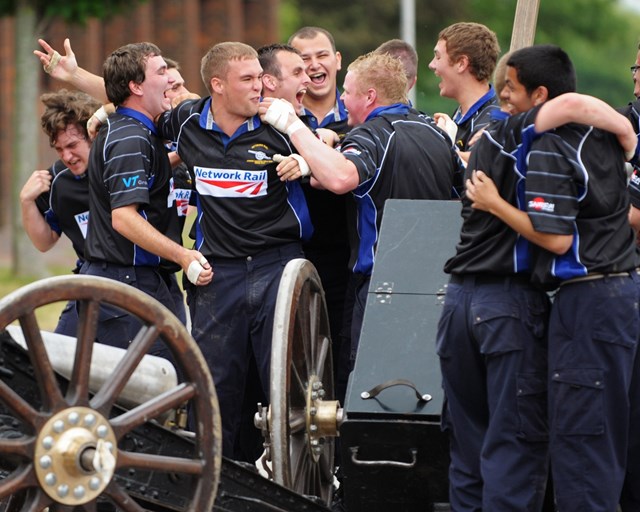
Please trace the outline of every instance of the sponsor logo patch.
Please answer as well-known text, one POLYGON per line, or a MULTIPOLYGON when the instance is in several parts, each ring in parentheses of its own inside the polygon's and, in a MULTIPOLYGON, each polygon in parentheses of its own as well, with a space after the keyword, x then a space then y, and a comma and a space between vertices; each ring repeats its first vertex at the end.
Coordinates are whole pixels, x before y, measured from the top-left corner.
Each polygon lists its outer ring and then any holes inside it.
POLYGON ((529 201, 528 206, 531 209, 540 212, 550 213, 554 212, 555 208, 555 203, 551 203, 540 197, 537 197, 529 201))
POLYGON ((86 240, 89 215, 89 211, 88 211, 74 215, 75 220, 78 225, 83 237, 86 240))
POLYGON ((267 155, 267 151, 269 150, 268 146, 261 144, 255 144, 247 151, 251 156, 247 159, 247 163, 258 165, 264 165, 273 162, 272 156, 267 155))
POLYGON ((248 198, 266 196, 268 187, 268 174, 266 170, 242 170, 195 167, 196 188, 199 194, 214 197, 221 197, 238 198, 243 197, 248 198))

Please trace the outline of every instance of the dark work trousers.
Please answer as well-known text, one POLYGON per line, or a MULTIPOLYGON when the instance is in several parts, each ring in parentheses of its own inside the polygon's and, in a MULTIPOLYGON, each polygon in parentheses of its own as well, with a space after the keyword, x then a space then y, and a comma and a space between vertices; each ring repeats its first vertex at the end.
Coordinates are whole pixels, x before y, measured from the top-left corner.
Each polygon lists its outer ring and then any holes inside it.
POLYGON ((549 310, 549 300, 547 294, 530 286, 526 278, 512 277, 463 275, 452 277, 448 285, 442 314, 439 321, 436 344, 440 360, 445 398, 442 415, 443 429, 449 431, 451 461, 449 471, 451 509, 457 512, 486 511, 496 512, 539 511, 542 507, 548 475, 547 378, 547 357, 546 326, 549 310))
POLYGON ((549 326, 549 405, 551 466, 558 510, 569 512, 615 512, 622 491, 629 447, 634 445, 628 467, 635 473, 634 493, 638 493, 638 423, 638 403, 630 403, 638 398, 638 390, 631 387, 638 384, 639 363, 637 353, 640 324, 638 309, 640 290, 637 273, 633 271, 630 275, 563 284, 557 293, 553 304, 549 326))
POLYGON ((170 293, 174 300, 175 313, 178 319, 185 325, 187 324, 186 313, 185 298, 184 293, 179 284, 175 272, 166 271, 161 268, 160 273, 166 283, 170 293))
POLYGON ((55 333, 75 337, 77 336, 78 314, 75 301, 69 301, 65 306, 59 317, 58 322, 54 331, 55 333))
MULTIPOLYGON (((243 455, 234 450, 237 435, 241 430, 240 423, 243 416, 243 405, 246 392, 249 365, 252 353, 255 360, 260 385, 268 398, 273 318, 279 283, 284 267, 291 259, 304 257, 299 243, 291 243, 263 251, 251 257, 232 259, 219 259, 207 257, 214 271, 214 277, 209 285, 190 288, 192 295, 189 300, 192 317, 192 334, 199 346, 210 368, 219 402, 222 425, 223 456, 242 461, 243 455)), ((257 410, 254 403, 252 409, 257 410)))
MULTIPOLYGON (((103 262, 85 262, 79 273, 109 278, 130 285, 148 294, 162 304, 174 314, 176 314, 174 300, 163 278, 156 267, 144 266, 124 266, 103 262)), ((100 307, 98 327, 96 338, 98 342, 112 346, 126 349, 140 329, 142 324, 138 318, 117 307, 103 303, 100 307)), ((152 347, 148 353, 173 360, 168 347, 159 339, 152 347)))

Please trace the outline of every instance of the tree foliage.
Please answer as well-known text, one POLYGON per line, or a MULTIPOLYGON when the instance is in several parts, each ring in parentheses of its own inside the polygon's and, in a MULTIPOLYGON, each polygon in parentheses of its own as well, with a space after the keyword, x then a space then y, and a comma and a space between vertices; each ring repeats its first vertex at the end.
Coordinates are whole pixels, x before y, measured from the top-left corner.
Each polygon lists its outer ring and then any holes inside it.
POLYGON ((15 16, 16 24, 16 71, 14 87, 15 95, 15 120, 14 125, 18 134, 13 150, 12 237, 12 270, 15 275, 31 275, 36 271, 42 272, 42 266, 33 263, 38 261, 38 255, 26 234, 21 228, 21 214, 19 202, 19 191, 32 172, 38 168, 37 153, 32 150, 38 145, 39 125, 37 118, 38 89, 40 65, 32 53, 37 41, 37 35, 52 18, 59 17, 69 22, 83 23, 90 17, 103 18, 121 12, 126 8, 132 9, 139 0, 128 1, 114 0, 107 2, 97 2, 93 0, 0 0, 0 16, 15 16))
POLYGON ((26 3, 34 10, 37 21, 41 22, 56 17, 63 19, 68 22, 75 23, 84 23, 91 17, 100 19, 104 19, 110 16, 122 13, 127 9, 133 9, 140 0, 127 1, 121 0, 111 0, 108 2, 97 2, 94 0, 78 0, 74 1, 66 0, 33 0, 25 2, 24 0, 0 0, 0 16, 15 15, 19 6, 26 3))
MULTIPOLYGON (((579 91, 595 95, 615 106, 622 106, 632 99, 632 86, 628 68, 635 60, 638 44, 636 28, 640 21, 639 15, 622 9, 616 0, 540 0, 540 5, 535 43, 552 43, 563 47, 573 59, 577 71, 579 91)), ((283 39, 302 25, 321 26, 331 31, 342 54, 344 67, 357 56, 373 49, 385 40, 399 36, 399 19, 400 1, 378 0, 354 0, 348 3, 341 0, 326 0, 320 3, 313 0, 283 0, 289 13, 283 28, 283 39)), ((416 0, 416 48, 420 57, 417 97, 418 107, 428 112, 449 111, 455 106, 452 101, 438 97, 438 80, 428 68, 439 31, 449 24, 460 21, 473 21, 483 23, 496 32, 503 51, 508 51, 517 0, 450 0, 442 2, 416 0)))

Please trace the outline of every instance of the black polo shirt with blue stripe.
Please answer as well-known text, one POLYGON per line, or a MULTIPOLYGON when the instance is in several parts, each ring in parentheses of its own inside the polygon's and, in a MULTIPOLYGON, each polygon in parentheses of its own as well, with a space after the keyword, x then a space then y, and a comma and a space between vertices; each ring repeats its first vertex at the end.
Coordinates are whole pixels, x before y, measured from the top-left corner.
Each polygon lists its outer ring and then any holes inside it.
POLYGON ((171 111, 164 113, 158 121, 158 130, 162 137, 176 142, 176 150, 193 175, 195 190, 195 201, 198 211, 196 223, 196 248, 208 258, 236 258, 254 255, 264 250, 288 243, 308 239, 313 231, 305 199, 299 182, 282 182, 276 172, 277 163, 272 160, 275 154, 288 155, 293 152, 289 139, 270 126, 262 123, 257 115, 246 120, 230 138, 215 123, 210 109, 211 98, 183 102, 171 111))
POLYGON ((153 122, 139 112, 130 109, 119 107, 99 132, 92 146, 89 167, 90 215, 86 246, 87 260, 100 261, 122 265, 158 266, 160 262, 159 257, 143 249, 118 233, 112 226, 112 210, 125 206, 138 205, 138 213, 161 233, 180 243, 178 220, 170 200, 172 171, 163 139, 157 136, 153 122))

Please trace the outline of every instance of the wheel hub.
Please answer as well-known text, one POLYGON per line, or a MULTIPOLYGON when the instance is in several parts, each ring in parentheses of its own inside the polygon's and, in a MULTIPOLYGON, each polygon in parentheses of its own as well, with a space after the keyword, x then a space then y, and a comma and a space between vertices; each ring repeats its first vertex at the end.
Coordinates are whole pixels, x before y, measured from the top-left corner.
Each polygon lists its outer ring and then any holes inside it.
POLYGON ((66 505, 75 506, 87 503, 97 498, 109 484, 115 471, 117 452, 117 444, 115 435, 108 421, 101 415, 92 409, 84 407, 71 407, 55 414, 44 425, 37 438, 34 461, 36 474, 41 487, 47 495, 57 502, 66 505))

